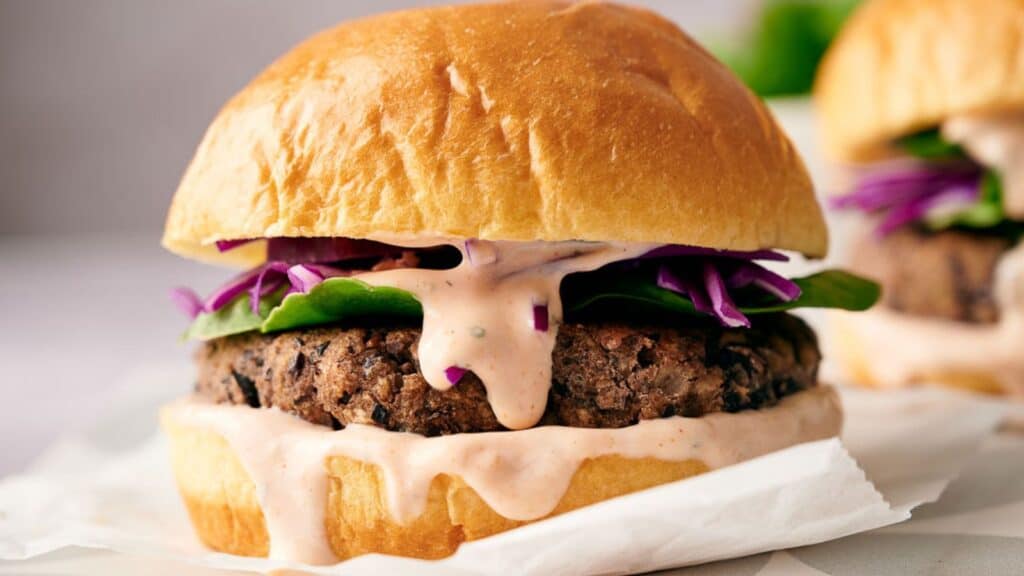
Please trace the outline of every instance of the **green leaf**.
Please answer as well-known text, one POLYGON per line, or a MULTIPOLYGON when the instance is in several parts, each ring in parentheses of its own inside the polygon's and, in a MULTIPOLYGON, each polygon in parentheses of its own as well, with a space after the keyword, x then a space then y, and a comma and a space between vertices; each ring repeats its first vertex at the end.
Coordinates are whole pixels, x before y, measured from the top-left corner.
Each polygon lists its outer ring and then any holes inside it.
POLYGON ((857 4, 857 0, 774 0, 766 3, 755 17, 754 25, 741 43, 717 48, 715 52, 754 92, 763 97, 810 93, 818 63, 842 24, 857 4))
MULTIPOLYGON (((390 287, 374 287, 353 278, 331 278, 312 288, 308 293, 283 296, 283 290, 261 301, 259 316, 250 311, 248 294, 243 294, 215 313, 200 315, 184 335, 186 339, 208 340, 251 331, 272 332, 333 323, 349 319, 372 316, 415 318, 422 317, 422 306, 410 292, 390 287)), ((741 310, 747 314, 760 314, 802 307, 819 307, 861 310, 868 308, 878 299, 879 289, 876 284, 845 272, 832 270, 793 280, 802 288, 802 295, 793 302, 778 302, 762 292, 753 290, 740 293, 741 310)), ((573 283, 573 289, 563 290, 566 312, 571 313, 599 304, 608 303, 617 306, 639 303, 656 310, 699 316, 690 300, 673 292, 657 287, 649 276, 634 275, 584 275, 584 281, 573 283)))
POLYGON ((913 156, 926 159, 937 159, 963 157, 964 153, 960 146, 943 139, 938 129, 931 129, 903 137, 897 141, 897 145, 913 156))
MULTIPOLYGON (((878 284, 841 270, 826 270, 807 277, 792 279, 802 290, 801 297, 789 302, 781 302, 761 292, 748 291, 742 294, 745 298, 737 297, 737 304, 742 312, 749 315, 777 312, 798 308, 832 308, 857 311, 869 309, 880 298, 880 288, 878 284)), ((669 290, 657 287, 649 276, 633 274, 603 277, 600 281, 589 280, 574 286, 571 298, 566 301, 566 309, 571 312, 578 312, 597 304, 620 303, 639 303, 661 310, 689 315, 698 315, 693 303, 687 298, 669 290)))
POLYGON ((273 309, 259 328, 265 333, 291 329, 297 327, 327 324, 351 318, 379 315, 395 317, 417 317, 422 315, 422 309, 418 300, 410 292, 390 287, 373 287, 359 280, 348 278, 330 278, 319 284, 306 293, 288 295, 277 308, 273 309))
POLYGON ((264 298, 260 303, 258 316, 251 310, 249 294, 245 293, 237 297, 222 308, 212 313, 200 313, 183 335, 182 340, 208 340, 236 334, 259 330, 269 312, 280 303, 283 290, 275 294, 264 298))

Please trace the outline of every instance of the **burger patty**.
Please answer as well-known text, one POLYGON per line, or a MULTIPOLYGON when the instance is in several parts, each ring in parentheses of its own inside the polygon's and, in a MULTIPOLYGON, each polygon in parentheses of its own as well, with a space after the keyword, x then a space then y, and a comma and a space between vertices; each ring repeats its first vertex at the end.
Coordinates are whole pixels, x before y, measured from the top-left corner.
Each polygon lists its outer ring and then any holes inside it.
MULTIPOLYGON (((591 427, 622 427, 645 419, 676 415, 695 416, 716 412, 733 412, 770 406, 784 396, 815 385, 820 355, 814 332, 798 318, 786 315, 758 317, 752 329, 728 329, 699 322, 683 327, 652 326, 637 328, 620 323, 561 324, 552 359, 552 384, 543 423, 591 427)), ((428 436, 504 429, 488 404, 482 382, 471 372, 445 393, 430 387, 420 372, 417 357, 418 328, 330 327, 268 335, 253 333, 217 339, 204 344, 198 351, 199 377, 197 393, 219 403, 279 408, 314 423, 339 428, 350 423, 371 424, 428 436)))
POLYGON ((993 294, 995 269, 1000 257, 1013 245, 1009 239, 995 235, 953 230, 933 232, 907 227, 881 239, 869 236, 860 239, 854 247, 852 263, 856 270, 879 281, 883 287, 882 303, 890 309, 909 314, 975 323, 992 323, 998 321, 999 313, 993 294))
MULTIPOLYGON (((552 386, 542 423, 582 427, 618 428, 643 420, 676 415, 690 416, 753 409, 773 405, 783 396, 815 385, 820 356, 814 331, 796 317, 782 314, 758 317, 752 329, 727 329, 700 322, 688 327, 631 327, 621 323, 561 324, 553 354, 552 386)), ((353 422, 426 435, 503 430, 489 406, 482 382, 471 372, 447 392, 432 389, 419 372, 417 357, 418 328, 327 327, 269 335, 247 334, 207 342, 198 352, 198 394, 218 402, 280 408, 315 424, 340 428, 353 422)))

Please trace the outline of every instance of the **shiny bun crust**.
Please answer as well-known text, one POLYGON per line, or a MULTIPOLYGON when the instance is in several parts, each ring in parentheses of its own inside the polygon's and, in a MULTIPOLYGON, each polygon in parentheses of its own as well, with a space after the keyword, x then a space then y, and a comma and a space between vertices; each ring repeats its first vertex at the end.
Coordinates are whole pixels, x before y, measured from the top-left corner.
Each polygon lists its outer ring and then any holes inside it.
MULTIPOLYGON (((279 59, 228 102, 209 128, 173 199, 162 243, 187 258, 216 259, 214 240, 284 236, 410 237, 437 236, 499 240, 587 240, 686 244, 740 250, 773 247, 821 257, 828 249, 825 225, 802 160, 764 105, 722 65, 673 24, 648 11, 606 3, 537 1, 436 8, 395 13, 347 23, 316 35, 279 59)), ((226 254, 249 263, 258 252, 226 254)))
POLYGON ((897 137, 932 127, 954 114, 1024 108, 1024 0, 869 0, 854 13, 822 61, 814 90, 828 153, 840 161, 866 161, 885 151, 885 145, 897 137))
MULTIPOLYGON (((378 466, 341 456, 329 456, 325 463, 328 485, 326 530, 331 549, 342 560, 371 552, 427 559, 441 558, 453 554, 462 542, 480 539, 530 523, 508 519, 495 511, 458 476, 439 474, 431 484, 423 514, 404 525, 393 520, 385 502, 386 489, 383 475, 378 466)), ((269 538, 254 483, 228 442, 215 432, 163 414, 162 426, 170 441, 172 464, 178 486, 199 539, 213 550, 248 556, 268 556, 269 538)), ((583 461, 551 516, 623 495, 707 472, 710 467, 700 460, 668 461, 651 458, 633 459, 610 455, 583 461)), ((795 426, 786 433, 787 442, 797 444, 838 435, 842 424, 842 413, 837 396, 830 388, 796 393, 817 395, 803 403, 758 411, 786 410, 795 426)), ((547 486, 529 486, 522 489, 545 490, 547 486)))

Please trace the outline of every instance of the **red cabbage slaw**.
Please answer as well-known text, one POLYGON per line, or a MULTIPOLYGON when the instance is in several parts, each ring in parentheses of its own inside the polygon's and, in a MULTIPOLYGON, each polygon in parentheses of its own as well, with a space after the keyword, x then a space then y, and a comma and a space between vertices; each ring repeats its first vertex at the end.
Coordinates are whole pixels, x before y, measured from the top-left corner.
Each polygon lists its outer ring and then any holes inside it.
MULTIPOLYGON (((755 263, 754 258, 732 253, 726 256, 701 258, 695 265, 675 266, 671 263, 661 264, 658 268, 656 286, 681 294, 692 301, 696 310, 716 318, 724 327, 750 327, 750 319, 740 311, 729 293, 729 289, 737 289, 753 285, 785 303, 796 299, 801 295, 801 288, 790 280, 755 263)), ((787 256, 774 251, 767 260, 788 260, 787 256)))
POLYGON ((193 320, 201 313, 212 313, 218 311, 243 293, 249 293, 251 312, 258 314, 259 304, 262 299, 287 287, 285 295, 296 293, 306 293, 327 278, 352 275, 352 271, 319 264, 302 264, 290 265, 284 262, 275 261, 266 263, 237 276, 213 292, 207 299, 203 300, 191 289, 182 287, 173 288, 171 293, 172 301, 193 320))
MULTIPOLYGON (((400 255, 406 248, 364 239, 334 238, 297 238, 273 237, 267 239, 267 260, 284 262, 293 264, 308 263, 328 263, 360 259, 400 255)), ((225 252, 255 241, 258 239, 237 239, 235 240, 219 240, 214 243, 220 252, 225 252)))
MULTIPOLYGON (((750 327, 750 320, 739 310, 728 290, 752 286, 786 303, 800 297, 800 289, 794 282, 757 264, 755 260, 788 261, 788 256, 772 250, 728 251, 681 245, 664 245, 647 252, 638 258, 615 263, 628 265, 653 260, 658 264, 655 282, 657 286, 681 294, 692 301, 697 311, 714 317, 723 325, 729 327, 750 327)), ((278 257, 309 257, 316 261, 301 263, 273 260, 237 276, 215 291, 205 301, 186 287, 172 290, 172 301, 193 319, 201 313, 216 312, 244 293, 248 293, 252 312, 258 314, 260 300, 284 289, 285 294, 306 293, 328 278, 350 276, 357 271, 343 266, 346 261, 376 257, 387 257, 408 249, 365 240, 333 239, 268 239, 268 254, 278 257)), ((495 261, 497 255, 490 244, 469 239, 466 243, 466 252, 473 265, 483 265, 495 261)), ((539 332, 548 332, 550 319, 547 303, 534 303, 531 312, 532 327, 539 332)), ((218 241, 218 249, 229 250, 252 240, 218 241)), ((453 384, 463 377, 458 367, 451 367, 448 377, 453 384)))
POLYGON ((875 230, 876 236, 883 237, 906 225, 933 218, 953 215, 967 210, 980 200, 984 172, 981 167, 968 161, 958 160, 937 162, 908 162, 870 171, 859 179, 851 193, 830 200, 831 207, 840 210, 853 209, 881 215, 881 220, 875 230))

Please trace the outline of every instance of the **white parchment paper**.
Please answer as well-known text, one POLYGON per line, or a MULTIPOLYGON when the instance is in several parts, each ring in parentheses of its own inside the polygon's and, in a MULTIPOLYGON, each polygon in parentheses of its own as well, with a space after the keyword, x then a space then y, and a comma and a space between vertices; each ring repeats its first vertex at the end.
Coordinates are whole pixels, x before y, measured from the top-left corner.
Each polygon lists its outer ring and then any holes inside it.
POLYGON ((683 481, 622 497, 463 546, 454 557, 434 562, 370 555, 329 567, 310 567, 210 553, 197 544, 172 483, 164 439, 153 431, 157 406, 182 391, 181 383, 191 380, 178 370, 154 369, 134 374, 98 426, 60 441, 25 474, 0 481, 0 559, 28 558, 67 546, 109 549, 127 553, 182 560, 211 567, 259 571, 287 568, 318 574, 412 573, 425 574, 613 574, 649 571, 815 543, 900 522, 919 504, 934 501, 983 439, 997 426, 1003 414, 999 406, 936 390, 918 390, 881 394, 859 391, 843 391, 848 419, 842 442, 837 439, 809 443, 683 481))

